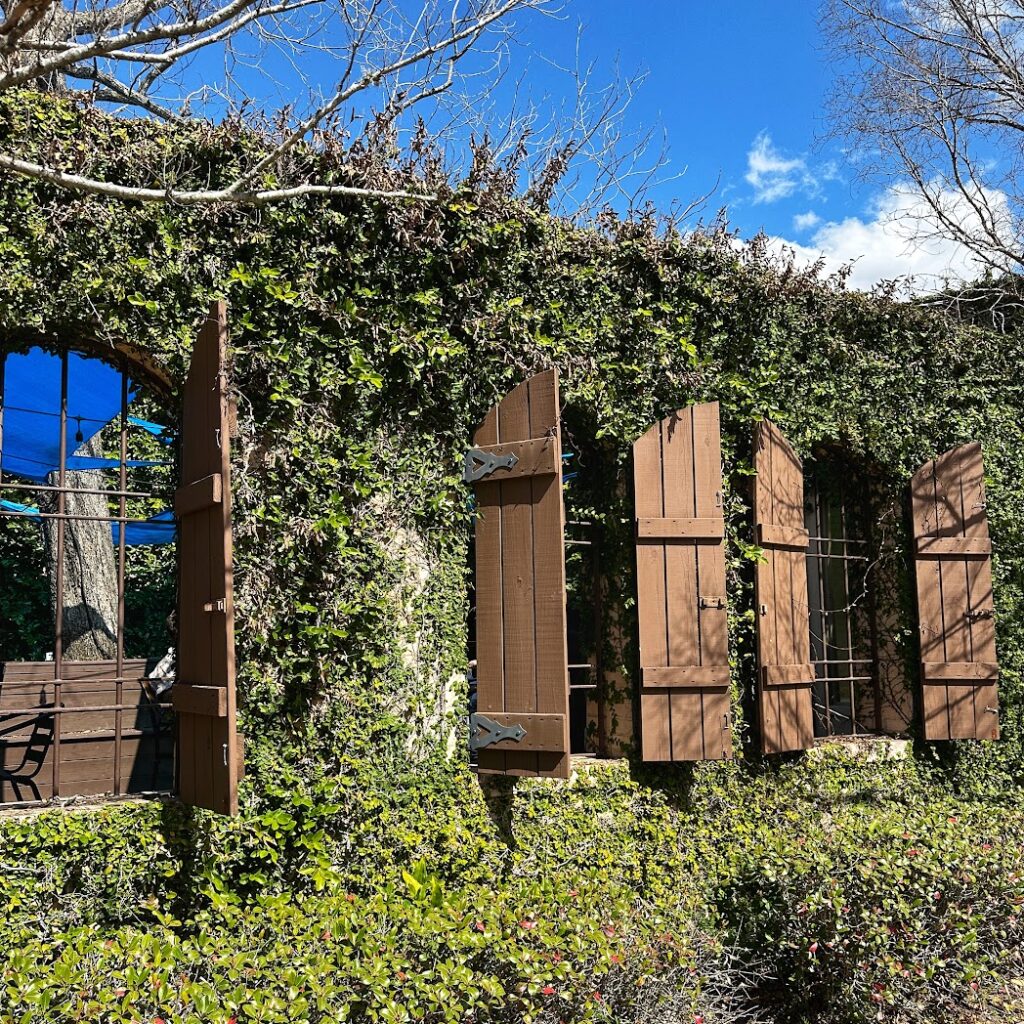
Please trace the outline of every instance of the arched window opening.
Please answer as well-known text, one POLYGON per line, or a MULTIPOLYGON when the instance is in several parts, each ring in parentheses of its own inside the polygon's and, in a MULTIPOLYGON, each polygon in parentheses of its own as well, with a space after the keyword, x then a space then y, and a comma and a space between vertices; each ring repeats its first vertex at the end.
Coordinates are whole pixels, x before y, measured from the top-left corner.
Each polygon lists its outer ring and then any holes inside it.
POLYGON ((912 704, 903 655, 892 645, 903 614, 897 599, 901 559, 881 525, 888 513, 877 500, 884 489, 875 486, 867 473, 840 455, 826 454, 805 466, 805 526, 808 533, 807 563, 810 647, 816 680, 813 691, 814 735, 821 738, 905 733, 912 718, 912 704))
POLYGON ((174 740, 169 709, 174 670, 176 579, 175 520, 173 510, 177 430, 160 392, 137 366, 77 349, 35 346, 0 352, 0 554, 4 584, 0 591, 0 803, 31 803, 62 797, 171 791, 174 783, 174 740))

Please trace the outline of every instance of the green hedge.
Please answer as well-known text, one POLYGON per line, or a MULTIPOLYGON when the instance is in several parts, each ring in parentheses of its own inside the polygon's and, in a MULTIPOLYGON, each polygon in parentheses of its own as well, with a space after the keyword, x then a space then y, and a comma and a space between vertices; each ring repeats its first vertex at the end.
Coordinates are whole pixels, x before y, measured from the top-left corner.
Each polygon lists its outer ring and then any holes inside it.
POLYGON ((1024 898, 1024 811, 950 797, 925 800, 914 763, 868 763, 825 749, 810 773, 803 764, 755 777, 744 771, 681 773, 659 790, 634 781, 625 762, 582 766, 571 783, 531 782, 484 793, 473 775, 444 768, 384 780, 369 764, 349 763, 339 775, 310 784, 294 777, 249 798, 246 818, 229 820, 168 804, 110 807, 89 813, 59 811, 0 824, 0 895, 6 915, 0 943, 0 1022, 238 1021, 685 1020, 945 1020, 1024 975, 1020 913, 1024 898))

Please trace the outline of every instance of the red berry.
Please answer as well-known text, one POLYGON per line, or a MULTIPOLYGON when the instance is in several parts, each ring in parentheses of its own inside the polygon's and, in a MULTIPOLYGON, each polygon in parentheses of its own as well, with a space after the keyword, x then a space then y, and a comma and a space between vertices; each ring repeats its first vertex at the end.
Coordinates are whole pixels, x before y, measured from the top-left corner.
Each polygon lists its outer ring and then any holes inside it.
POLYGON ((546 996, 549 996, 555 994, 556 990, 552 985, 548 984, 541 989, 541 993, 546 996))

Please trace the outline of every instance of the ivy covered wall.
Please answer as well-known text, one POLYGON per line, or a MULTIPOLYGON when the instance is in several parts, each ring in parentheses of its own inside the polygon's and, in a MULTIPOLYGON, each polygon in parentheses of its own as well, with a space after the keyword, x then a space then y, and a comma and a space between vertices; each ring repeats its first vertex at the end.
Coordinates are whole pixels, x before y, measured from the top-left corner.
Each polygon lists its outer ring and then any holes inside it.
MULTIPOLYGON (((633 440, 655 419, 693 400, 721 401, 733 562, 731 581, 737 682, 749 683, 751 599, 744 592, 751 420, 773 416, 804 457, 832 444, 864 463, 900 509, 909 475, 926 459, 964 439, 984 443, 995 561, 1004 741, 990 751, 968 747, 956 755, 1013 775, 1020 749, 1024 477, 1018 339, 950 322, 884 298, 872 299, 775 264, 758 244, 742 245, 723 232, 659 239, 644 225, 609 224, 605 232, 582 232, 519 204, 494 182, 456 190, 434 205, 292 204, 261 209, 210 211, 110 204, 12 177, 0 182, 0 333, 12 340, 29 331, 59 338, 63 329, 129 339, 152 351, 180 381, 193 335, 211 295, 230 302, 234 369, 242 430, 236 453, 236 558, 242 723, 259 744, 284 759, 369 753, 382 758, 428 753, 444 740, 444 722, 462 711, 456 678, 465 670, 467 492, 458 479, 461 453, 486 409, 524 376, 553 362, 562 374, 568 444, 580 454, 570 500, 605 524, 609 610, 630 613, 632 552, 621 527, 629 509, 609 498, 633 440)), ((152 125, 106 122, 88 117, 94 146, 123 162, 147 147, 188 155, 193 176, 224 173, 224 140, 216 135, 168 138, 152 125)), ((34 99, 2 113, 2 130, 50 137, 49 145, 72 149, 79 118, 48 100, 34 99)), ((909 606, 903 643, 914 647, 909 606)))
MULTIPOLYGON (((606 531, 606 602, 629 638, 632 596, 629 512, 616 492, 632 441, 654 420, 691 401, 718 400, 722 406, 734 685, 741 704, 752 683, 749 484, 751 423, 768 414, 806 458, 834 445, 862 465, 899 510, 911 475, 924 460, 964 440, 984 444, 994 563, 1003 740, 919 748, 913 767, 871 768, 871 787, 828 783, 828 797, 874 801, 925 793, 937 803, 919 822, 923 834, 947 817, 949 795, 1011 804, 1022 775, 1024 619, 1024 380, 1018 370, 1020 339, 956 322, 883 296, 869 297, 776 262, 759 242, 743 244, 723 230, 661 238, 649 224, 608 223, 582 231, 517 201, 501 177, 483 171, 433 204, 291 203, 259 209, 208 210, 114 204, 13 177, 0 179, 0 343, 80 334, 133 341, 155 355, 180 382, 196 329, 213 295, 229 301, 240 433, 235 450, 235 556, 240 707, 249 763, 248 814, 273 834, 275 803, 263 787, 373 765, 380 786, 402 773, 401 794, 382 795, 378 808, 399 802, 376 827, 403 836, 402 800, 417 801, 415 778, 444 790, 448 817, 466 812, 499 847, 511 834, 493 806, 488 820, 476 792, 458 799, 468 780, 437 757, 463 738, 469 503, 459 478, 462 452, 485 410, 527 374, 553 364, 561 371, 567 446, 578 453, 580 473, 569 490, 573 508, 595 517, 606 531)), ((797 833, 822 815, 821 763, 803 756, 763 765, 748 745, 742 765, 587 773, 586 792, 639 792, 626 817, 609 820, 639 842, 668 798, 677 845, 688 828, 713 829, 759 787, 772 789, 797 833)), ((81 146, 105 153, 127 178, 144 155, 164 154, 186 180, 216 180, 230 173, 231 153, 248 142, 230 135, 103 119, 28 94, 0 109, 0 128, 73 170, 81 146)), ((515 791, 576 809, 566 841, 600 842, 579 789, 551 783, 515 791)), ((194 823, 148 809, 137 813, 159 831, 153 864, 164 865, 163 841, 197 841, 194 823)), ((741 869, 727 859, 713 887, 721 899, 740 875, 755 892, 765 849, 755 843, 741 869)), ((914 659, 914 624, 905 593, 902 629, 892 641, 914 659)), ((609 671, 629 688, 629 641, 609 654, 609 671)), ((210 827, 203 840, 277 847, 210 827)), ((796 863, 797 847, 760 836, 778 858, 796 863)), ((165 872, 180 899, 181 850, 165 872)), ((257 871, 247 863, 231 876, 240 893, 257 871)), ((410 855, 425 852, 422 837, 395 842, 410 855)), ((737 820, 730 840, 741 847, 752 834, 737 820)), ((793 922, 784 913, 764 928, 770 937, 793 922)), ((905 521, 893 515, 894 544, 905 544, 905 521)), ((786 954, 806 967, 798 933, 786 954)), ((894 837, 902 813, 890 810, 884 835, 894 837)), ((741 900, 728 912, 749 923, 750 907, 741 900)), ((843 834, 873 829, 868 816, 843 834)), ((863 975, 869 1005, 875 976, 863 975)))

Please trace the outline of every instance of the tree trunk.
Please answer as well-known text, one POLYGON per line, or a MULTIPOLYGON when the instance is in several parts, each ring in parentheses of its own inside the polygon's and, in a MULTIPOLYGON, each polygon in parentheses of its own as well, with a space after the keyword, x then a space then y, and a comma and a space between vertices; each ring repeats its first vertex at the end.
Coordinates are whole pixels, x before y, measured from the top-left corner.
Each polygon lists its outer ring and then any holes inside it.
MULTIPOLYGON (((57 594, 58 536, 58 520, 44 520, 52 606, 55 617, 58 606, 63 605, 63 658, 67 660, 109 660, 115 658, 117 641, 117 566, 110 522, 64 520, 63 595, 57 594)), ((69 516, 105 517, 110 514, 107 499, 99 495, 66 494, 63 512, 69 516)), ((66 487, 97 490, 103 486, 103 473, 99 471, 66 472, 66 487)), ((98 436, 78 448, 76 454, 94 457, 103 456, 98 436)), ((49 511, 57 512, 57 502, 53 498, 49 511)), ((51 474, 50 483, 57 484, 57 474, 51 474)))

